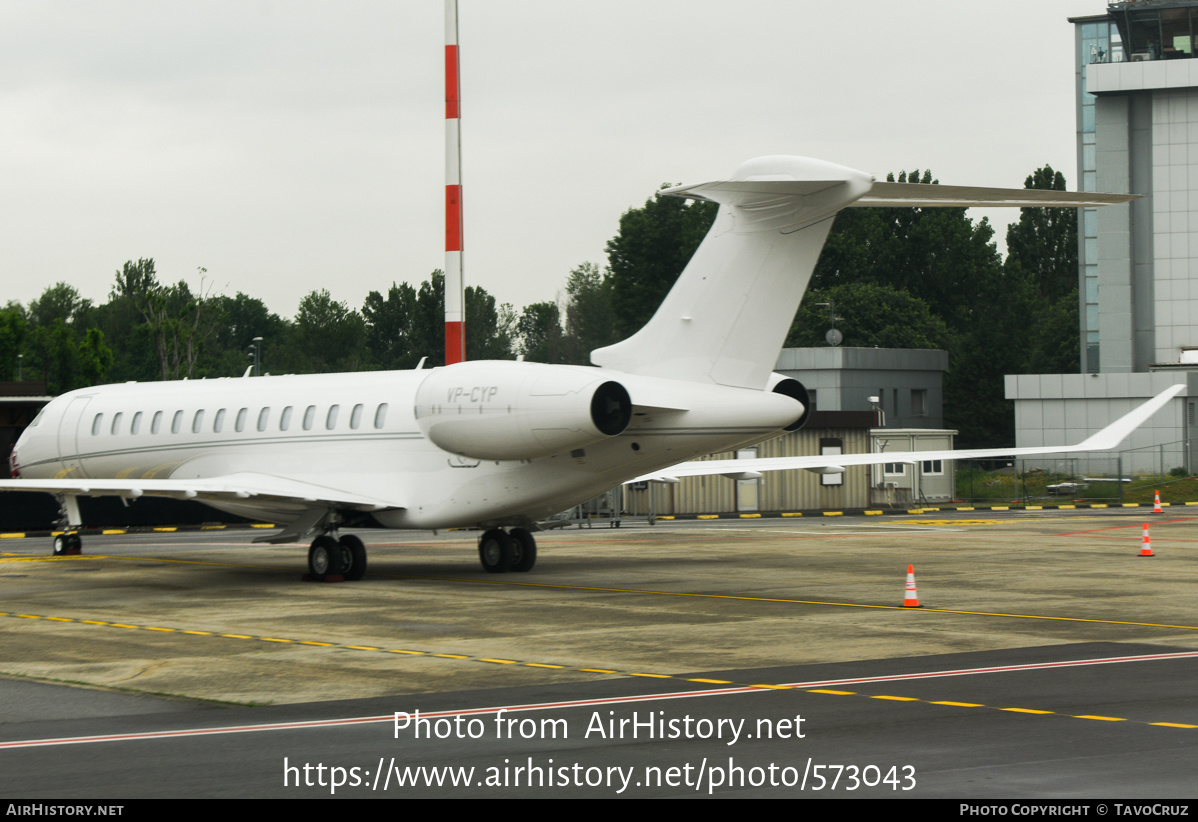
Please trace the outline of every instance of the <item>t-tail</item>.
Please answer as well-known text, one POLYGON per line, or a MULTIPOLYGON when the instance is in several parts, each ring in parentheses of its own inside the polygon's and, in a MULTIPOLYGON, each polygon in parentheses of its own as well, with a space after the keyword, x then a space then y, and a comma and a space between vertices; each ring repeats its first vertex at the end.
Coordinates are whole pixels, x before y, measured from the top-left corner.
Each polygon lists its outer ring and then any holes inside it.
POLYGON ((1016 206, 1100 206, 1125 202, 1134 196, 1019 189, 1002 189, 881 182, 865 172, 814 159, 791 156, 769 156, 747 161, 727 180, 667 188, 661 194, 716 202, 721 204, 714 224, 656 313, 642 329, 626 340, 591 352, 592 363, 624 372, 744 388, 765 389, 781 348, 805 292, 836 213, 848 206, 1016 206))

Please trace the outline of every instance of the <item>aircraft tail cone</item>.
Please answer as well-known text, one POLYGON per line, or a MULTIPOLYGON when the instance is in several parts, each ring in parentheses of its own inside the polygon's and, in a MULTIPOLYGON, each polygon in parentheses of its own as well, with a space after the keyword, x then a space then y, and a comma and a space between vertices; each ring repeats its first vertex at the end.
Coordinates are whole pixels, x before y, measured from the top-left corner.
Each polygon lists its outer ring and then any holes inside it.
POLYGON ((903 607, 907 607, 916 608, 921 607, 918 598, 913 570, 913 565, 909 564, 907 574, 905 595, 903 603, 903 607))
POLYGON ((1153 513, 1163 513, 1159 490, 1154 492, 1154 504, 1153 513))
POLYGON ((1143 524, 1142 546, 1138 556, 1143 557, 1150 557, 1155 556, 1151 546, 1148 523, 1143 524))

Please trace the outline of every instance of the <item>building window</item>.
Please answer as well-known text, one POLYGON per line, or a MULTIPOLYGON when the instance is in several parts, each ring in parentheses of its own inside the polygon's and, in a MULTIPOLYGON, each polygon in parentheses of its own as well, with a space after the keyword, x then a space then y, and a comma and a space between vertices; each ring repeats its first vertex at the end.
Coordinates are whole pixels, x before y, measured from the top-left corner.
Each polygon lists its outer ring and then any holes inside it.
POLYGON ((923 417, 928 416, 927 399, 927 389, 912 389, 911 396, 912 416, 923 417))
POLYGON ((924 476, 944 475, 943 462, 940 460, 926 460, 921 462, 921 471, 924 476))
POLYGON ((883 471, 885 476, 905 476, 906 463, 885 463, 883 471))

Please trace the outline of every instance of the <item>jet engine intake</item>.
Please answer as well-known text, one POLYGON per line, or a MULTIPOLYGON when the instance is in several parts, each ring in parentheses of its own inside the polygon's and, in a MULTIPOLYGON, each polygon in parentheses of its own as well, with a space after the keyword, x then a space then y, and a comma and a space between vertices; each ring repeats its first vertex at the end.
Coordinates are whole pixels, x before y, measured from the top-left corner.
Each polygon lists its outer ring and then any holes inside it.
POLYGON ((811 404, 808 392, 801 382, 792 378, 776 373, 772 374, 766 390, 790 397, 798 402, 801 407, 801 413, 793 422, 785 427, 785 431, 795 431, 801 429, 807 422, 810 414, 811 404))
POLYGON ((618 382, 599 378, 593 368, 499 361, 479 361, 456 364, 434 370, 416 391, 415 412, 417 423, 429 440, 446 451, 473 459, 490 460, 532 459, 573 450, 624 432, 632 418, 632 404, 627 390, 618 382))

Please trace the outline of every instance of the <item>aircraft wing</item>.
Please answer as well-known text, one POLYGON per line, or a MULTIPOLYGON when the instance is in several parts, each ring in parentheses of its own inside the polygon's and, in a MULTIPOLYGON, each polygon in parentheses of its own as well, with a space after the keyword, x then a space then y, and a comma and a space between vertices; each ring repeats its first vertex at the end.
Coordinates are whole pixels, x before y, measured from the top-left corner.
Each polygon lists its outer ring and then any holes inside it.
POLYGON ((892 463, 914 463, 919 461, 973 459, 1112 450, 1121 444, 1127 437, 1186 387, 1183 383, 1172 386, 1081 442, 1070 446, 1045 446, 933 451, 897 452, 719 460, 699 460, 683 463, 638 477, 627 482, 661 481, 670 483, 683 477, 721 475, 736 479, 752 479, 767 471, 805 469, 821 473, 840 473, 844 467, 892 463))
POLYGON ((220 477, 189 479, 84 479, 72 478, 41 480, 33 479, 0 480, 0 491, 26 491, 85 496, 117 496, 129 499, 150 496, 199 501, 232 501, 236 500, 281 501, 307 506, 328 505, 370 511, 403 507, 391 501, 302 481, 255 473, 239 473, 220 477))

